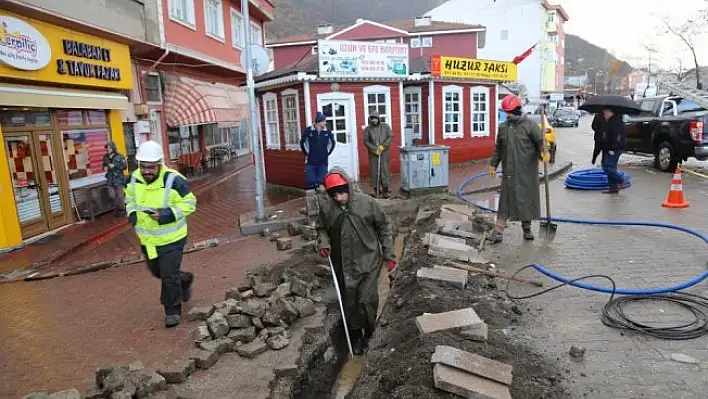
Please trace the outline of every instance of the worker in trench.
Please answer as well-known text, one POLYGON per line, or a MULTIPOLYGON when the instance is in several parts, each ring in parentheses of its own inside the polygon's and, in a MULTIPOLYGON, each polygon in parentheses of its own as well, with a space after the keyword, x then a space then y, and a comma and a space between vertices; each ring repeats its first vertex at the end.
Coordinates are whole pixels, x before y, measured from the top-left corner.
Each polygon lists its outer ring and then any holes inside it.
POLYGON ((364 194, 352 183, 344 172, 336 168, 325 177, 326 194, 319 195, 320 209, 318 223, 318 249, 321 257, 330 257, 338 280, 342 301, 355 355, 360 355, 366 347, 375 327, 379 300, 378 293, 379 273, 384 262, 391 273, 397 265, 394 254, 391 223, 376 200, 364 194))
POLYGON ((531 230, 531 221, 541 217, 540 205, 539 159, 546 163, 550 161, 550 155, 546 149, 543 135, 537 123, 528 118, 522 111, 521 100, 518 96, 511 94, 502 99, 502 108, 508 119, 500 125, 495 149, 489 169, 489 175, 496 176, 496 168, 501 164, 502 168, 502 179, 496 228, 489 238, 493 242, 501 242, 503 238, 503 231, 507 221, 521 221, 524 240, 533 240, 534 236, 531 230))
POLYGON ((391 178, 389 164, 389 149, 393 140, 392 130, 389 124, 382 122, 379 112, 373 110, 369 117, 369 124, 365 129, 364 135, 365 141, 365 145, 369 153, 369 164, 371 180, 371 184, 374 194, 378 192, 385 198, 390 198, 390 184, 391 178), (378 186, 380 191, 376 191, 378 186))

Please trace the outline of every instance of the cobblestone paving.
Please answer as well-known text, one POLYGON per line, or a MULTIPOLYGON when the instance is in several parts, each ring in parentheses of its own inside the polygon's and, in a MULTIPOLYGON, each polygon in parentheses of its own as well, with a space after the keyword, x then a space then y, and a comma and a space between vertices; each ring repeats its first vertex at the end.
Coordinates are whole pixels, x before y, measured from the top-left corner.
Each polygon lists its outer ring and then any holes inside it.
MULTIPOLYGON (((567 374, 565 379, 576 398, 705 398, 708 387, 708 337, 684 341, 666 341, 608 328, 599 321, 602 309, 609 296, 573 288, 562 288, 545 295, 521 302, 524 313, 519 319, 519 326, 508 333, 557 359, 567 374), (571 345, 583 346, 588 350, 582 360, 574 361, 567 355, 571 345), (669 359, 672 353, 681 353, 699 360, 699 365, 682 364, 669 359)), ((519 224, 510 224, 503 245, 488 247, 499 266, 511 272, 531 263, 539 263, 554 271, 572 278, 592 274, 610 275, 620 287, 635 288, 661 287, 683 282, 704 272, 708 258, 708 248, 700 239, 673 230, 638 227, 607 227, 587 226, 559 223, 556 240, 548 245, 537 239, 534 243, 523 243, 519 224)), ((592 219, 660 221, 690 227, 706 233, 708 181, 684 175, 683 184, 686 197, 693 204, 688 209, 672 210, 659 206, 666 197, 671 181, 671 175, 652 170, 650 160, 625 155, 621 167, 632 176, 633 187, 610 199, 601 193, 566 190, 561 179, 551 184, 552 211, 553 216, 592 219)), ((588 167, 592 139, 585 121, 584 128, 559 130, 560 159, 572 158, 575 163, 588 167)), ((663 303, 630 307, 630 314, 642 321, 674 322, 679 320, 690 321, 689 315, 663 303)), ((515 283, 510 290, 518 295, 531 293, 532 289, 515 283)), ((689 291, 701 295, 708 296, 705 281, 689 291)), ((607 280, 596 279, 588 282, 608 286, 607 280)), ((548 287, 554 282, 545 278, 548 287)))

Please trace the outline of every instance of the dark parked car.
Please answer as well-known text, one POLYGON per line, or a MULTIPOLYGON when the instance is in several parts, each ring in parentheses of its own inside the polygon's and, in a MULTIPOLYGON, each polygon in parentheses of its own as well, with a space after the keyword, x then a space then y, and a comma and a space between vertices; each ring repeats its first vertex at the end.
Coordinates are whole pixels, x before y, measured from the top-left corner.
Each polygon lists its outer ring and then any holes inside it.
POLYGON ((632 152, 653 154, 655 159, 655 168, 667 172, 673 172, 679 163, 690 158, 695 158, 701 161, 708 160, 708 111, 688 99, 675 96, 657 96, 659 97, 644 98, 637 101, 642 112, 636 116, 624 116, 627 134, 626 151, 632 152))
POLYGON ((551 118, 550 123, 555 127, 579 127, 579 116, 577 112, 573 109, 568 109, 559 109, 554 112, 551 118))

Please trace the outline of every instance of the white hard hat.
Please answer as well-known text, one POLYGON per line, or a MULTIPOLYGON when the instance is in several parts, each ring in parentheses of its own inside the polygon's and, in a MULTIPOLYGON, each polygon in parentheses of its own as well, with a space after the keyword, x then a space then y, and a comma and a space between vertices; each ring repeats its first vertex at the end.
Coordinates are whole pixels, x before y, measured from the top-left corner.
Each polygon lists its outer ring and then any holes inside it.
POLYGON ((163 150, 161 145, 154 141, 150 140, 143 143, 139 147, 136 154, 136 160, 144 162, 157 162, 163 160, 164 155, 163 150))

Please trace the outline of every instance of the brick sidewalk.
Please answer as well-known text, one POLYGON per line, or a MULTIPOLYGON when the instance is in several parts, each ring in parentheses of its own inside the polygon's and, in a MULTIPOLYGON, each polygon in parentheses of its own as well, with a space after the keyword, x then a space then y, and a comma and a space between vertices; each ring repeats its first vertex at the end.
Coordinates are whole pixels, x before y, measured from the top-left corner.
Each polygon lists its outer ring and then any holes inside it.
MULTIPOLYGON (((0 284, 0 341, 4 342, 0 349, 0 398, 18 398, 32 391, 91 387, 96 367, 108 364, 126 364, 140 359, 148 368, 169 359, 176 359, 193 346, 190 335, 197 323, 186 323, 175 329, 163 329, 163 311, 159 303, 160 281, 151 277, 143 263, 84 275, 29 283, 0 284)), ((212 249, 187 255, 184 260, 184 269, 196 273, 196 286, 194 299, 184 310, 184 315, 191 307, 210 304, 222 299, 224 291, 245 278, 247 270, 262 264, 274 264, 288 259, 288 253, 275 251, 273 243, 259 237, 250 237, 212 249)))

